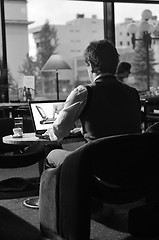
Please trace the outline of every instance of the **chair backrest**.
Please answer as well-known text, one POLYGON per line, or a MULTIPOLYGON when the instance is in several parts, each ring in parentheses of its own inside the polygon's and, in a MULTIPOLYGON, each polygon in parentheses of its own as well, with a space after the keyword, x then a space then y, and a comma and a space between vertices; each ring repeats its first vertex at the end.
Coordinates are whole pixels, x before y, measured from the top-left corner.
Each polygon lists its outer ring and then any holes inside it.
POLYGON ((12 128, 13 129, 14 127, 14 120, 11 118, 0 118, 0 138, 1 140, 3 136, 13 134, 12 128))
MULTIPOLYGON (((94 141, 90 143, 86 144, 79 148, 69 155, 68 155, 63 164, 61 171, 61 175, 64 180, 64 187, 66 184, 66 178, 68 182, 68 186, 74 181, 82 181, 83 187, 85 183, 85 175, 87 183, 87 175, 95 176, 97 180, 100 179, 100 182, 104 182, 106 186, 114 186, 110 189, 118 191, 119 200, 109 198, 115 202, 119 202, 121 197, 121 202, 130 202, 133 198, 133 194, 129 197, 127 193, 127 199, 124 197, 122 198, 123 191, 120 191, 120 189, 125 189, 130 191, 131 193, 134 188, 134 192, 140 187, 145 186, 145 183, 156 176, 158 179, 158 153, 159 133, 139 133, 135 134, 128 134, 109 137, 102 138, 94 141), (68 172, 72 174, 69 181, 68 172), (79 178, 77 180, 77 174, 79 174, 79 178)), ((135 196, 138 198, 138 195, 135 196)))
POLYGON ((151 133, 157 133, 158 132, 159 134, 159 122, 155 123, 149 126, 146 130, 146 132, 151 133))
POLYGON ((91 144, 88 150, 88 155, 91 154, 92 158, 91 162, 93 174, 102 179, 106 182, 120 186, 134 186, 140 184, 146 177, 148 173, 149 176, 151 169, 155 170, 154 166, 158 167, 157 166, 158 158, 158 150, 159 134, 155 133, 152 134, 148 133, 141 134, 131 134, 115 136, 107 138, 100 139, 96 141, 91 144))
POLYGON ((139 183, 138 182, 141 176, 141 171, 143 167, 143 159, 145 155, 144 153, 146 144, 145 137, 143 139, 143 135, 139 134, 133 135, 123 135, 100 139, 90 145, 91 149, 89 150, 92 157, 93 157, 91 161, 92 169, 93 174, 102 180, 108 183, 108 184, 112 184, 118 186, 128 186, 131 184, 139 183))

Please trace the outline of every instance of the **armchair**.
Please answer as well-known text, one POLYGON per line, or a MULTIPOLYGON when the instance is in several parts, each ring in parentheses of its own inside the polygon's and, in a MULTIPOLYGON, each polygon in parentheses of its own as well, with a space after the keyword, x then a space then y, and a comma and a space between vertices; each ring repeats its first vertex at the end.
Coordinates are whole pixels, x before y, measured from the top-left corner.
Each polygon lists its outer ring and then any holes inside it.
POLYGON ((102 138, 86 144, 69 154, 62 165, 55 169, 46 169, 41 176, 40 189, 40 226, 42 234, 46 237, 54 239, 54 238, 72 240, 89 240, 90 238, 91 205, 92 201, 96 200, 102 203, 113 204, 119 206, 137 201, 143 199, 146 204, 158 198, 158 190, 159 182, 157 162, 158 162, 158 151, 154 150, 158 148, 159 134, 153 133, 140 133, 138 134, 128 134, 102 138))

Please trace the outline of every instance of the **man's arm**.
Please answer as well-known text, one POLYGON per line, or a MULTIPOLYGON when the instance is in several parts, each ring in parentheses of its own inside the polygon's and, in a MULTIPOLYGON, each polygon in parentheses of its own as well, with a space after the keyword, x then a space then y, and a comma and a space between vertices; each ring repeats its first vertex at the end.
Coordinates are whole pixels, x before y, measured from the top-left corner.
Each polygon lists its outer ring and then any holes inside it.
POLYGON ((74 124, 79 118, 79 117, 85 106, 87 101, 87 91, 86 87, 79 85, 81 86, 79 86, 73 90, 67 98, 65 104, 64 102, 64 107, 60 112, 57 118, 53 124, 53 126, 51 130, 49 131, 49 135, 51 140, 60 141, 65 137, 69 135, 70 131, 73 129, 74 125, 74 124))

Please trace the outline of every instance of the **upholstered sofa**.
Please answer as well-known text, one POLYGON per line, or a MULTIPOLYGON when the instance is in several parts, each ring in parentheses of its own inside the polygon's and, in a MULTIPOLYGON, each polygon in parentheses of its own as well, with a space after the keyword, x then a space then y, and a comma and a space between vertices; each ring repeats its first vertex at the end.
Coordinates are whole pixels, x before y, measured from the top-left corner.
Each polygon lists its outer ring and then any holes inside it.
POLYGON ((64 162, 60 167, 52 169, 46 169, 41 176, 40 189, 40 206, 39 210, 40 218, 40 226, 42 235, 51 239, 86 240, 90 240, 90 224, 92 211, 91 206, 93 199, 103 202, 118 205, 132 203, 141 199, 145 199, 145 206, 155 199, 158 199, 159 183, 158 164, 159 154, 158 156, 159 133, 143 133, 141 134, 128 134, 102 138, 86 144, 77 149, 67 156, 64 162))

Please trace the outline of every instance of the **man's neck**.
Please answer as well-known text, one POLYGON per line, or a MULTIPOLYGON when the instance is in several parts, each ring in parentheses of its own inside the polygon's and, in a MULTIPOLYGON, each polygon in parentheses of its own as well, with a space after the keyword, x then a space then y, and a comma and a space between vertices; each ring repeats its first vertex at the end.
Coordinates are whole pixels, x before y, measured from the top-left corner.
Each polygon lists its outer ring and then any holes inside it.
POLYGON ((114 74, 110 73, 101 73, 97 75, 96 76, 94 79, 94 81, 99 78, 105 76, 116 76, 114 74))

